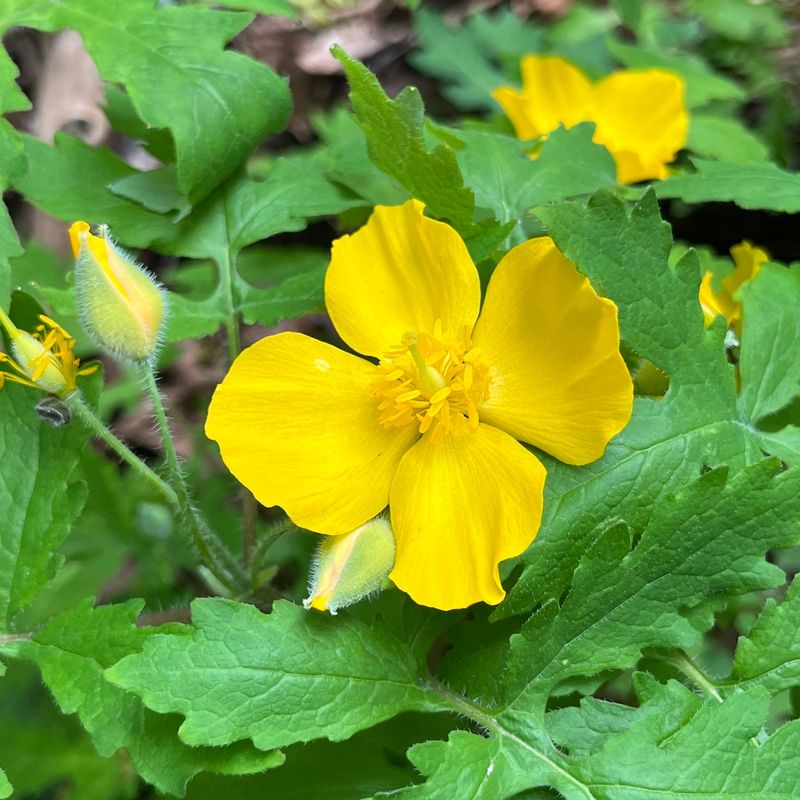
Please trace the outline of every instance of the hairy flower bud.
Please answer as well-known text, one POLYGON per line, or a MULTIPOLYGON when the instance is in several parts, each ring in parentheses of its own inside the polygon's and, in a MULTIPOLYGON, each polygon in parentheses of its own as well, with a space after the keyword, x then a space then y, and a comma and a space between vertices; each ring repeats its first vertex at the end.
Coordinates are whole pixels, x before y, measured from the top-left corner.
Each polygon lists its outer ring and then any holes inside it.
POLYGON ((395 551, 394 534, 387 518, 377 517, 349 533, 342 535, 325 537, 315 553, 309 589, 309 596, 304 602, 305 607, 336 614, 338 609, 355 603, 379 589, 394 565, 395 551))
POLYGON ((78 221, 70 227, 69 233, 75 260, 75 284, 83 323, 89 333, 100 346, 121 357, 137 361, 149 360, 157 351, 160 333, 166 312, 166 292, 156 280, 110 239, 108 228, 101 225, 99 236, 93 235, 87 222, 78 221))

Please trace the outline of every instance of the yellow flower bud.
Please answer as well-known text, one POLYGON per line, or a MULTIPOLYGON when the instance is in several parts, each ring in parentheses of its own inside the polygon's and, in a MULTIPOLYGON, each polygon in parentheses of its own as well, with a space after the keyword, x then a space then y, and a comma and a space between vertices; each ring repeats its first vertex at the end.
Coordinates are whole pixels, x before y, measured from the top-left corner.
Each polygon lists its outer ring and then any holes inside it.
POLYGON ((372 593, 377 591, 393 567, 395 555, 394 535, 388 519, 379 516, 347 534, 325 537, 315 553, 309 590, 309 596, 304 602, 305 607, 336 614, 339 609, 357 602, 372 593))
POLYGON ((159 336, 166 313, 166 293, 158 282, 110 239, 107 227, 101 226, 99 236, 93 235, 87 222, 79 221, 70 226, 69 233, 76 262, 75 271, 77 296, 84 326, 100 346, 121 357, 138 361, 150 359, 158 348, 159 336))

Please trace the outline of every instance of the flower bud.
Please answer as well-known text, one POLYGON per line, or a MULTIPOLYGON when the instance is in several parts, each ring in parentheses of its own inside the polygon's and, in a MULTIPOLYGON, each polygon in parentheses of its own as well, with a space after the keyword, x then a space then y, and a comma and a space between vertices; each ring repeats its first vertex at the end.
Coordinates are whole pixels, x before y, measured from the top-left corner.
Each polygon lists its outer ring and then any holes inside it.
POLYGON ((320 544, 314 558, 308 597, 303 603, 305 607, 336 614, 338 609, 355 603, 379 589, 393 567, 395 555, 395 544, 393 531, 387 518, 377 517, 349 533, 336 536, 326 536, 320 544))
POLYGON ((78 221, 70 227, 69 233, 75 260, 75 282, 82 322, 90 334, 100 346, 121 357, 137 361, 147 360, 155 354, 159 343, 159 336, 166 312, 166 296, 164 288, 141 266, 111 240, 107 226, 101 226, 99 236, 93 235, 87 222, 78 221))

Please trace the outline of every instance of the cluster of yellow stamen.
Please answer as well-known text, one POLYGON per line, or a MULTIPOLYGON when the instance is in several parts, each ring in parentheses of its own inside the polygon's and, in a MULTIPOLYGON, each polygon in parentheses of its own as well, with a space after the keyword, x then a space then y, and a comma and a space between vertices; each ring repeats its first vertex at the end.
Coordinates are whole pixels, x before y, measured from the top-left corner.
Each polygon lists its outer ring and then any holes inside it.
POLYGON ((18 329, 0 307, 0 322, 10 337, 12 355, 0 351, 0 364, 8 364, 10 371, 0 369, 0 388, 7 380, 65 398, 76 390, 76 376, 92 374, 98 368, 94 364, 80 370, 80 360, 73 355, 74 339, 55 321, 44 315, 39 315, 40 323, 32 334, 18 329))
POLYGON ((417 423, 421 435, 430 431, 432 436, 439 438, 449 433, 458 434, 477 428, 479 421, 478 407, 486 395, 489 382, 489 369, 480 361, 478 352, 472 348, 469 333, 466 329, 458 342, 442 342, 441 326, 438 322, 432 335, 421 333, 405 333, 401 344, 386 351, 378 367, 380 376, 375 385, 380 421, 385 427, 401 427, 417 423))

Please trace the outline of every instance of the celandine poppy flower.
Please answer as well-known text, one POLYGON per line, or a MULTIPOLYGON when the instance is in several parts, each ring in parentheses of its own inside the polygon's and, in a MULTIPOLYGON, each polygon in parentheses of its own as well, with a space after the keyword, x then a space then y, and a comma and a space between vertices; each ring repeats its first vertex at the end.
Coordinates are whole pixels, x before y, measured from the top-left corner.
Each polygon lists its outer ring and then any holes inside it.
POLYGON ((569 128, 583 121, 593 121, 597 127, 592 141, 605 146, 615 158, 618 182, 625 183, 664 178, 667 174, 666 165, 674 160, 677 153, 686 143, 689 119, 684 100, 685 88, 683 80, 673 73, 659 69, 616 71, 593 84, 576 66, 561 57, 529 55, 521 60, 522 91, 507 87, 498 88, 493 95, 510 119, 519 138, 524 140, 543 137, 561 125, 569 128))
POLYGON ((423 204, 411 200, 399 207, 377 207, 364 228, 335 242, 324 288, 328 311, 339 334, 355 351, 379 360, 378 365, 301 334, 284 332, 261 340, 240 355, 213 397, 205 432, 219 444, 225 463, 265 506, 281 505, 296 524, 323 534, 345 534, 372 518, 389 503, 397 555, 390 579, 418 603, 443 609, 464 607, 477 601, 497 603, 504 597, 497 563, 521 553, 532 541, 540 524, 545 468, 518 440, 530 443, 571 464, 585 464, 600 457, 609 440, 626 425, 632 410, 632 382, 620 354, 616 305, 600 297, 547 237, 516 246, 499 263, 489 284, 480 319, 480 279, 462 240, 450 226, 423 216, 423 204))
POLYGON ((99 365, 95 364, 80 368, 80 360, 73 355, 74 339, 57 323, 45 315, 39 315, 40 323, 32 334, 17 328, 5 312, 0 307, 0 324, 7 332, 11 345, 12 355, 0 352, 0 364, 7 364, 12 371, 0 370, 0 389, 6 381, 17 383, 65 398, 74 393, 77 387, 76 377, 94 373, 99 365))
POLYGON ((757 276, 762 265, 770 259, 764 250, 753 245, 746 240, 730 249, 734 264, 734 269, 720 281, 720 290, 715 292, 713 273, 707 272, 702 280, 699 292, 699 297, 707 328, 716 316, 721 315, 725 317, 730 328, 740 337, 742 328, 742 305, 739 299, 739 291, 744 284, 757 276))

